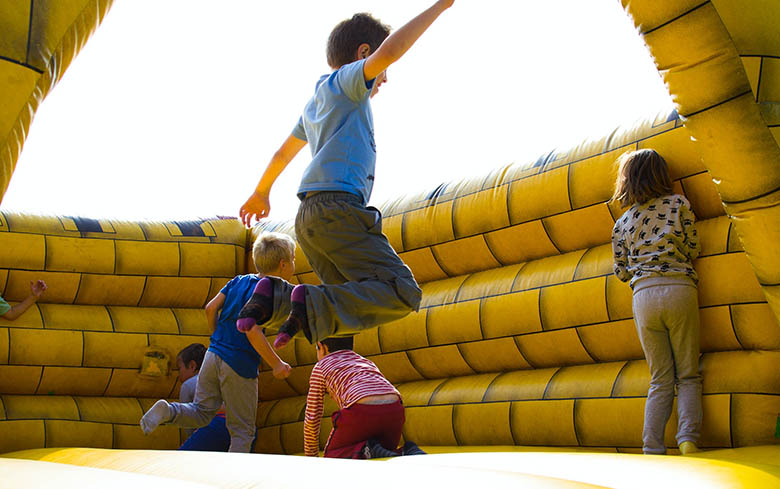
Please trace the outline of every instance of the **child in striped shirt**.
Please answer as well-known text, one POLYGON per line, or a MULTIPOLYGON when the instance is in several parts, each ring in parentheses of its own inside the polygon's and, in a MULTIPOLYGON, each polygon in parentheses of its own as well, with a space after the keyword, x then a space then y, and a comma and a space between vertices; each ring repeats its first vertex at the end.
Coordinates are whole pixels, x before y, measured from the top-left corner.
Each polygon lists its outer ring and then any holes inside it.
POLYGON ((411 441, 407 441, 401 450, 397 449, 402 433, 402 428, 405 420, 404 409, 399 392, 382 374, 373 362, 352 351, 354 337, 331 337, 316 343, 318 361, 311 372, 304 424, 304 451, 307 456, 317 456, 319 451, 319 439, 324 395, 327 391, 340 408, 332 416, 333 426, 324 450, 324 457, 362 459, 421 454, 425 453, 411 441))

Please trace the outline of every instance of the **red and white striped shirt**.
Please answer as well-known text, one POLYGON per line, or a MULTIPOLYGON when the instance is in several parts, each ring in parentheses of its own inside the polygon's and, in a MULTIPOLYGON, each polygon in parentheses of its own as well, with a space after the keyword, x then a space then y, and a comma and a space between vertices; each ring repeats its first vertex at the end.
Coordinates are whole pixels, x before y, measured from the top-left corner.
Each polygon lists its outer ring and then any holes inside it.
POLYGON ((400 395, 396 388, 384 377, 374 363, 351 350, 338 350, 327 355, 316 363, 311 374, 307 399, 304 423, 304 451, 306 456, 317 456, 319 449, 319 439, 321 420, 323 413, 323 398, 326 390, 341 409, 347 408, 365 397, 392 394, 400 395))

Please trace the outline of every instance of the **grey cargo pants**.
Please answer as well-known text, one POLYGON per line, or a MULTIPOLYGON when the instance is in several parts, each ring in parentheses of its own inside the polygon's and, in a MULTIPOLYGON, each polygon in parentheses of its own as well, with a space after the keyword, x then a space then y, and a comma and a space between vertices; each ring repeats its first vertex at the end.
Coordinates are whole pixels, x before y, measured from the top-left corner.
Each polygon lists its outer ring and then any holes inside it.
MULTIPOLYGON (((312 344, 332 335, 350 335, 403 317, 419 308, 422 294, 411 271, 397 255, 382 232, 382 218, 378 209, 363 206, 361 197, 346 192, 321 192, 302 200, 295 222, 296 237, 301 248, 323 285, 306 285, 306 299, 309 328, 303 333, 312 344)), ((290 284, 276 279, 274 298, 274 314, 267 326, 278 326, 290 309, 289 302, 290 284)))

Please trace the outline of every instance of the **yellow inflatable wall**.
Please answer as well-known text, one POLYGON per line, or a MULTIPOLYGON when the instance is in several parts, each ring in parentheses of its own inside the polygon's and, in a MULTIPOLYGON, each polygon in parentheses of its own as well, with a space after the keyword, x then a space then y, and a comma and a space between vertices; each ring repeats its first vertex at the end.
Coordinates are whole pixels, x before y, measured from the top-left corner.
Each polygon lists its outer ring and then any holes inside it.
POLYGON ((2 103, 0 107, 0 203, 6 191, 34 115, 39 105, 62 76, 67 68, 102 20, 111 5, 111 0, 86 1, 82 0, 46 0, 40 1, 7 0, 0 5, 0 85, 2 89, 2 103))
MULTIPOLYGON (((477 178, 442 185, 430 192, 401 197, 382 206, 385 234, 423 286, 423 305, 420 312, 357 336, 355 350, 372 359, 403 394, 408 416, 403 435, 435 452, 490 451, 489 458, 476 453, 410 457, 366 469, 349 465, 352 480, 382 472, 388 485, 432 477, 463 486, 489 478, 497 488, 519 483, 534 487, 639 487, 648 479, 675 486, 684 471, 692 487, 780 487, 780 470, 775 425, 780 408, 780 246, 780 35, 780 4, 773 0, 624 1, 679 109, 527 164, 503 166, 477 178), (626 455, 641 452, 642 419, 649 374, 633 325, 630 289, 611 274, 610 231, 621 210, 608 202, 615 177, 614 160, 622 151, 654 147, 669 161, 677 192, 687 195, 696 214, 703 250, 695 265, 700 277, 704 422, 700 447, 714 449, 694 459, 626 455), (599 453, 514 453, 528 449, 599 453)), ((12 303, 23 299, 32 278, 43 278, 50 286, 45 298, 15 322, 0 321, 0 454, 0 466, 19 484, 33 482, 31 471, 77 481, 110 480, 129 485, 191 482, 218 488, 233 483, 299 486, 309 480, 302 472, 288 480, 272 472, 274 467, 306 467, 310 473, 345 474, 345 462, 255 455, 250 464, 241 456, 147 451, 178 447, 180 431, 166 425, 145 438, 137 425, 141 415, 157 398, 178 396, 174 356, 187 343, 209 341, 203 306, 233 275, 254 270, 248 251, 260 227, 292 233, 292 223, 266 223, 248 232, 235 220, 138 222, 0 212, 0 294, 12 303)), ((0 107, 1 185, 4 192, 36 108, 106 13, 110 1, 12 2, 0 5, 0 86, 7 102, 0 107)), ((256 451, 268 454, 301 453, 304 399, 316 351, 303 340, 280 353, 295 369, 286 381, 274 380, 266 365, 261 372, 256 451)), ((317 284, 317 278, 299 251, 296 282, 317 284)), ((666 445, 674 446, 674 418, 668 425, 666 445)), ((323 419, 323 444, 331 419, 323 419)), ((326 416, 336 407, 326 403, 326 416)))

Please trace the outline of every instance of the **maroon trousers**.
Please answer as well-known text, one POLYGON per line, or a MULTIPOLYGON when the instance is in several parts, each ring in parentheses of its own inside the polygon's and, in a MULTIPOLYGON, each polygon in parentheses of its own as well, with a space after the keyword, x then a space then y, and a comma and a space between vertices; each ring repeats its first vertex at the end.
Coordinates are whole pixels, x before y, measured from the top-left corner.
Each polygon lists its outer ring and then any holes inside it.
POLYGON ((396 451, 401 438, 403 425, 405 420, 404 407, 400 401, 389 404, 354 404, 348 408, 336 411, 332 416, 333 427, 324 451, 324 457, 357 459, 364 458, 362 452, 367 440, 375 438, 384 448, 396 451))

